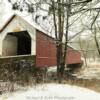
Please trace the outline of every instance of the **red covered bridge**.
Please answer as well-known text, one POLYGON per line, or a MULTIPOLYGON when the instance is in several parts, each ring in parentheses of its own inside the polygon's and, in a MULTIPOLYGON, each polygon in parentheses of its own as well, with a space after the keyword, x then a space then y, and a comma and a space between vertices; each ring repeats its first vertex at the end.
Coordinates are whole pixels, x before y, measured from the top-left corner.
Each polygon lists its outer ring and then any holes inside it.
MULTIPOLYGON (((56 66, 56 44, 54 43, 54 39, 46 34, 45 34, 42 32, 38 30, 35 32, 37 32, 36 37, 36 64, 39 68, 40 67, 46 66, 44 67, 49 66, 56 66)), ((81 56, 80 52, 76 50, 69 46, 68 47, 67 55, 66 62, 68 65, 72 64, 70 65, 74 64, 77 65, 75 64, 80 64, 81 62, 81 56)))
MULTIPOLYGON (((51 67, 56 66, 56 46, 53 38, 46 34, 46 33, 40 26, 35 23, 32 23, 21 17, 17 15, 13 15, 1 29, 0 32, 0 53, 1 57, 10 56, 10 57, 17 56, 28 55, 28 56, 32 55, 36 57, 36 66, 39 67, 51 67)), ((76 50, 69 46, 68 47, 66 62, 69 65, 74 65, 81 64, 81 56, 80 52, 76 50)))

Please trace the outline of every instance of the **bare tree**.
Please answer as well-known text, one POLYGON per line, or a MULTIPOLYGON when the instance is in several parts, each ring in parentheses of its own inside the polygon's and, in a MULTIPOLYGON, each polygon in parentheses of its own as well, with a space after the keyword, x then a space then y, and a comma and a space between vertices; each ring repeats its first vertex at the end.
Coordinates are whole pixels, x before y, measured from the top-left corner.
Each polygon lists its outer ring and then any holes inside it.
MULTIPOLYGON (((34 0, 33 2, 29 0, 30 1, 24 0, 20 0, 14 3, 11 2, 13 1, 11 0, 8 1, 12 3, 12 7, 15 10, 20 10, 22 12, 24 10, 26 10, 34 16, 34 12, 35 13, 41 10, 47 12, 48 12, 49 16, 43 16, 43 19, 47 19, 47 17, 51 17, 54 29, 55 37, 56 48, 57 64, 57 74, 59 81, 60 82, 61 82, 64 72, 65 66, 67 62, 66 63, 67 51, 67 45, 69 41, 68 42, 69 35, 69 31, 70 25, 74 23, 75 21, 71 23, 70 20, 71 17, 81 12, 85 12, 91 10, 89 9, 83 8, 89 3, 93 0, 80 0, 82 1, 78 0, 36 0, 38 1, 34 0), (46 7, 47 5, 46 9, 44 8, 43 8, 44 3, 46 7), (63 43, 63 38, 65 35, 65 39, 63 43), (25 6, 28 9, 24 9, 25 6)), ((40 15, 36 15, 36 16, 32 18, 36 20, 37 23, 38 17, 39 19, 40 15)), ((76 21, 78 19, 77 17, 76 21)))

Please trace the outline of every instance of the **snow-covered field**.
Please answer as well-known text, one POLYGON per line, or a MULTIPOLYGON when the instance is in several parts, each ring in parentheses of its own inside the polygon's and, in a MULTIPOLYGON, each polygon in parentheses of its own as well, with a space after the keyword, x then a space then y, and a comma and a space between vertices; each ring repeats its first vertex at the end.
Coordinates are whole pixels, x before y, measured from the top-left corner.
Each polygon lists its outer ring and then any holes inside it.
POLYGON ((50 84, 38 85, 35 87, 36 86, 31 87, 25 91, 18 91, 13 93, 5 94, 1 95, 0 100, 100 100, 100 93, 97 93, 93 91, 83 88, 75 86, 68 85, 62 84, 56 84, 52 83, 50 84))
POLYGON ((100 63, 96 62, 89 63, 88 61, 88 66, 86 68, 85 66, 83 70, 82 68, 80 75, 77 75, 78 78, 89 79, 100 79, 100 63))

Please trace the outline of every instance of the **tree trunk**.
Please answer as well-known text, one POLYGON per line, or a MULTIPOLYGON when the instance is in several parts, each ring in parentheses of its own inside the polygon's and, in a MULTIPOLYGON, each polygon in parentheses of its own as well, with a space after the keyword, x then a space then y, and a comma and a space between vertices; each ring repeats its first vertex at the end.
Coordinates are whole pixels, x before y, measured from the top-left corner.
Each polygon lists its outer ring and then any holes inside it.
POLYGON ((96 45, 99 55, 100 57, 100 49, 98 41, 96 37, 96 33, 95 32, 95 37, 94 37, 96 45))

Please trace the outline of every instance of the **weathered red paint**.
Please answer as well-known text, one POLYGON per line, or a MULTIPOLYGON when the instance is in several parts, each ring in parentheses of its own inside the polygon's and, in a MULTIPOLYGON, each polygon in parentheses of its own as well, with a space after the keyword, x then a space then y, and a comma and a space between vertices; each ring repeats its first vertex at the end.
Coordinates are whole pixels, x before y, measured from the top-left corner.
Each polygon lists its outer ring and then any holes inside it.
MULTIPOLYGON (((36 66, 41 67, 45 67, 56 66, 56 46, 54 42, 54 39, 49 36, 45 34, 40 31, 37 30, 36 33, 36 66)), ((80 52, 79 52, 68 46, 68 51, 66 61, 67 64, 74 64, 82 62, 81 61, 81 57, 80 52)))
POLYGON ((75 50, 72 48, 68 46, 67 56, 66 60, 67 62, 65 63, 70 64, 74 64, 81 63, 81 56, 80 52, 79 52, 76 50, 75 50))
MULTIPOLYGON (((54 42, 54 39, 44 33, 40 32, 42 31, 37 30, 38 28, 36 30, 36 66, 41 67, 52 66, 56 66, 56 46, 54 42)), ((81 57, 80 52, 79 52, 68 46, 68 49, 66 61, 67 64, 74 64, 81 63, 81 57)), ((1 33, 9 24, 16 16, 17 15, 13 15, 7 22, 0 30, 1 33)), ((19 28, 18 27, 17 31, 21 30, 19 28)))

